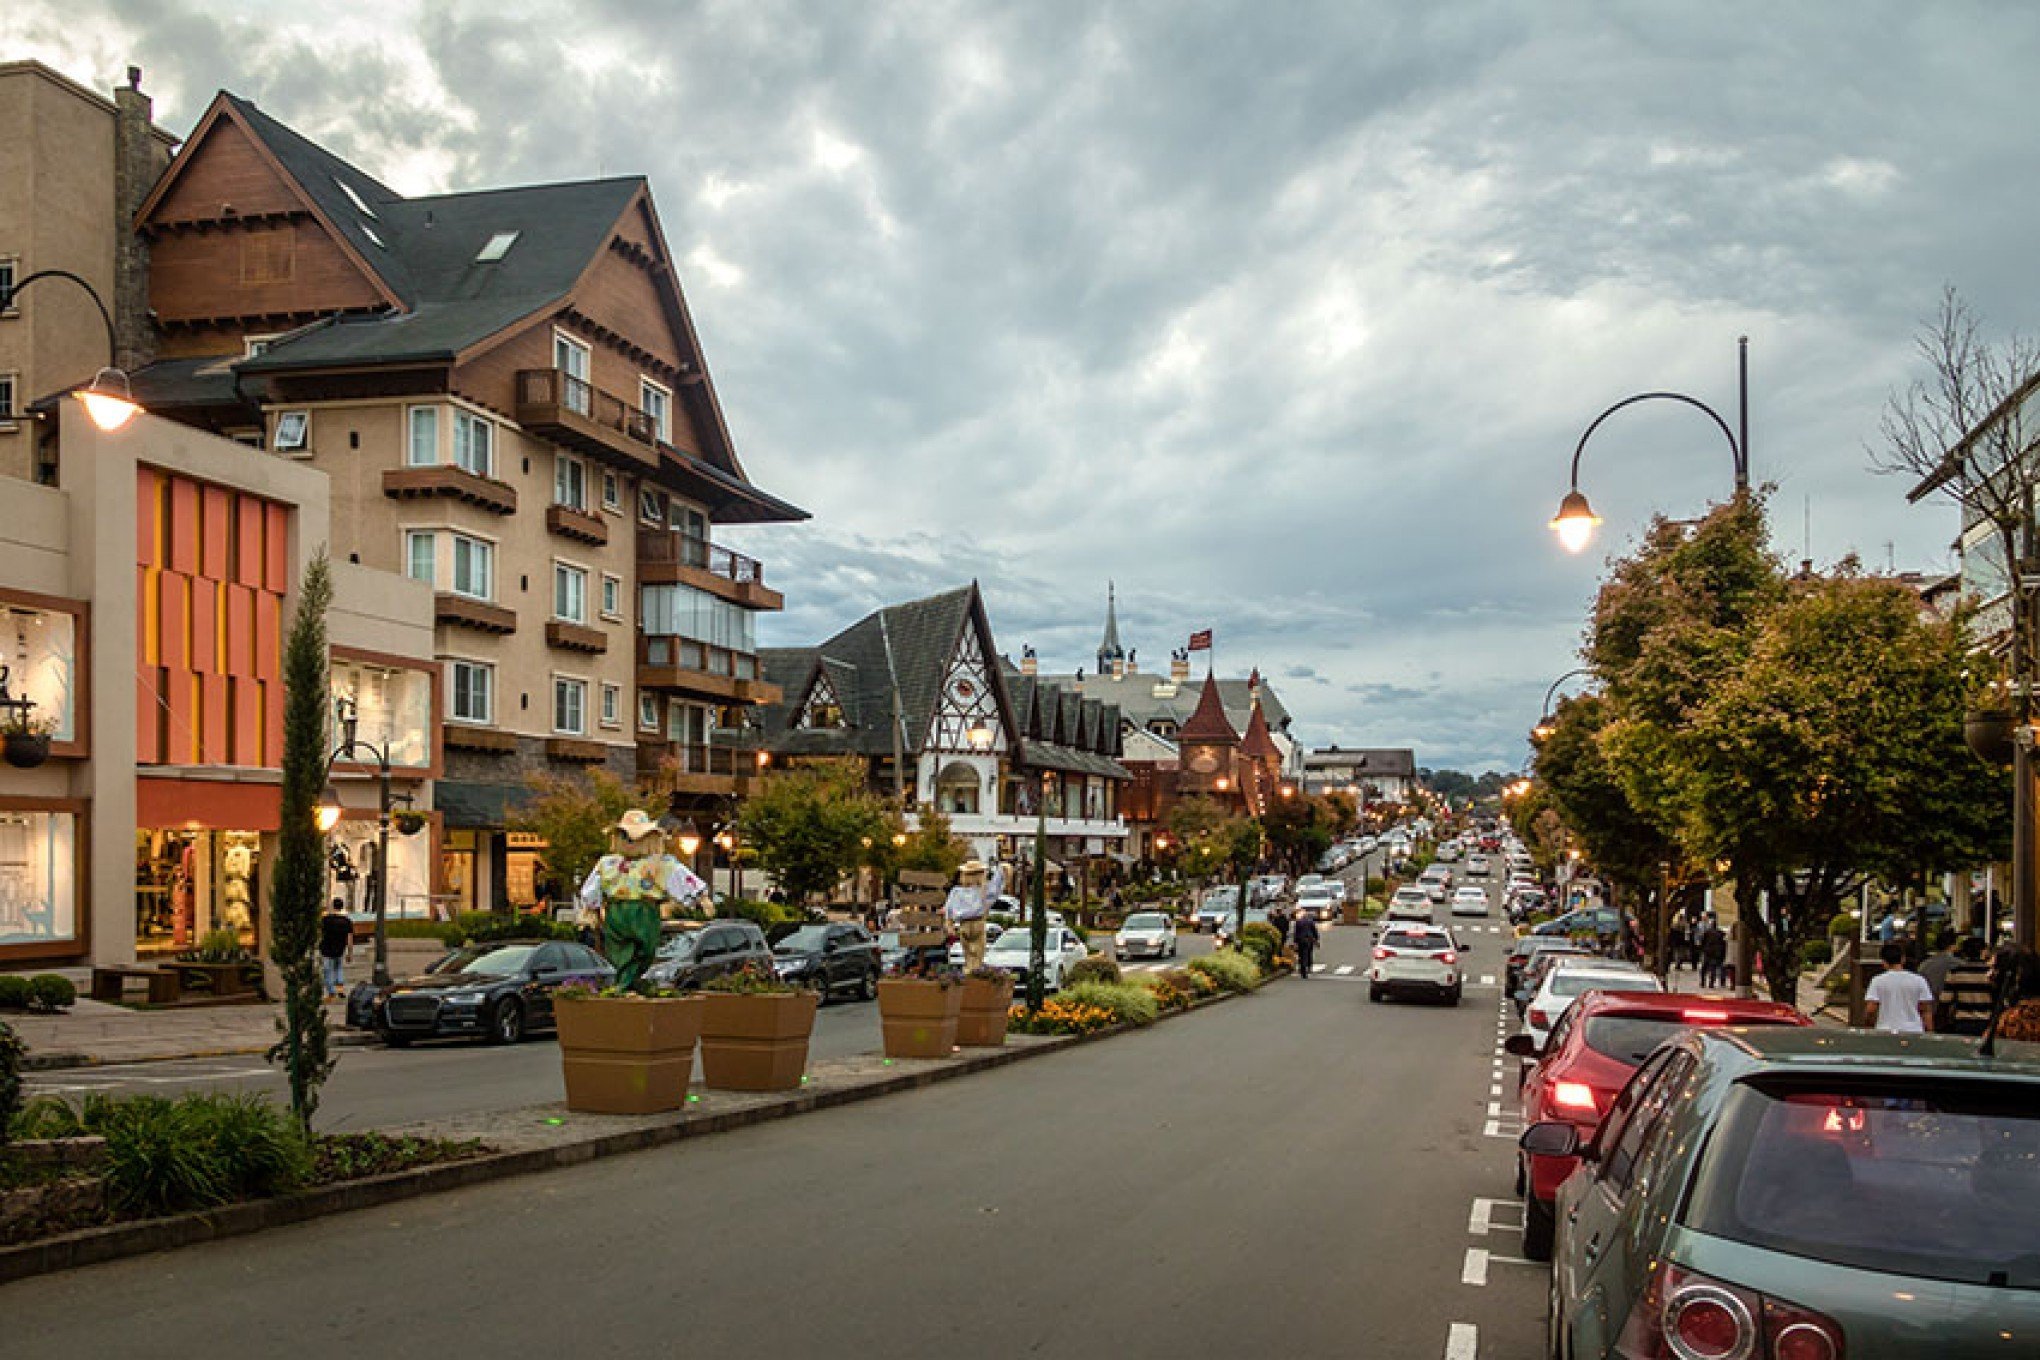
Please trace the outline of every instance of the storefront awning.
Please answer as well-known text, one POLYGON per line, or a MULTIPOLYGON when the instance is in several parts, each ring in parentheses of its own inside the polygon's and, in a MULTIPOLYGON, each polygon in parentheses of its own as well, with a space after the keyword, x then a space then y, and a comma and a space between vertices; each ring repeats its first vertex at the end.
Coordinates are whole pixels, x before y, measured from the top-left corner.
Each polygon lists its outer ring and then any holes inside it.
POLYGON ((136 825, 145 828, 181 828, 250 831, 279 831, 281 790, 280 783, 220 780, 137 777, 136 825))

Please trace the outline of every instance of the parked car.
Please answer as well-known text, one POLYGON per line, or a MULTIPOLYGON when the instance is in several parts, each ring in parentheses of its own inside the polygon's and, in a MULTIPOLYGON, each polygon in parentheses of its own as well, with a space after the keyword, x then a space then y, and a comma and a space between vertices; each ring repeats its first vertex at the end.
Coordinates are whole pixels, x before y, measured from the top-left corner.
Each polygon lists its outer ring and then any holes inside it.
POLYGON ((453 950, 433 963, 423 975, 397 981, 375 993, 370 1004, 370 1025, 390 1047, 402 1047, 415 1040, 458 1036, 481 1037, 494 1044, 516 1043, 527 1034, 554 1027, 552 992, 560 986, 577 982, 599 987, 607 985, 616 972, 606 958, 576 942, 515 940, 472 945, 453 950))
POLYGON ((1171 958, 1177 956, 1177 934, 1174 920, 1163 912, 1135 912, 1127 917, 1114 938, 1114 951, 1117 959, 1124 960, 1136 957, 1171 958))
POLYGON ((1591 991, 1664 992, 1661 980, 1637 966, 1600 958, 1575 958, 1555 957, 1532 993, 1523 1015, 1525 1027, 1540 1050, 1547 1046, 1550 1030, 1580 996, 1591 991))
POLYGON ((1374 946, 1368 974, 1370 1002, 1380 1002, 1386 997, 1404 993, 1420 993, 1456 1006, 1461 999, 1463 979, 1459 961, 1464 949, 1446 929, 1420 923, 1396 922, 1385 929, 1374 946))
POLYGON ((1599 938, 1619 937, 1623 928, 1622 914, 1610 906, 1590 905, 1574 909, 1534 927, 1534 933, 1540 935, 1555 935, 1592 934, 1599 938))
POLYGON ((1225 886, 1206 890, 1193 919, 1195 928, 1199 931, 1216 928, 1229 917, 1237 913, 1239 906, 1239 891, 1237 887, 1225 886))
POLYGON ((883 966, 880 944, 862 925, 848 922, 805 923, 772 944, 775 970, 783 980, 818 989, 824 1004, 835 994, 847 990, 866 1000, 874 998, 883 966))
MULTIPOLYGON (((967 961, 961 939, 949 942, 946 958, 951 966, 961 969, 967 961)), ((987 947, 1007 930, 1012 928, 987 919, 986 934, 987 947)), ((1024 924, 1018 928, 1025 929, 1024 924)), ((1059 917, 1056 924, 1060 924, 1059 917)))
POLYGON ((1505 991, 1513 997, 1522 986, 1525 972, 1532 961, 1544 952, 1586 953, 1585 947, 1562 937, 1529 935, 1517 938, 1513 943, 1506 961, 1505 974, 1505 991))
MULTIPOLYGON (((1635 1069, 1663 1042, 1695 1027, 1732 1025, 1808 1025, 1813 1022, 1793 1006, 1767 1001, 1728 999, 1679 993, 1595 992, 1581 997, 1553 1027, 1547 1045, 1540 1050, 1531 1034, 1519 1033, 1508 1037, 1506 1050, 1527 1059, 1518 1092, 1524 1125, 1553 1120, 1570 1121, 1587 1141, 1635 1069)), ((1556 1190, 1577 1166, 1577 1158, 1531 1156, 1519 1155, 1518 1186, 1525 1203, 1523 1242, 1525 1254, 1535 1260, 1550 1259, 1556 1190)))
POLYGON ((1581 1167, 1558 1189, 1549 1321, 1550 1353, 1585 1360, 1616 1355, 1917 1360, 2023 1354, 2040 1331, 2040 1228, 2028 1207, 2040 1196, 2040 1063, 2024 1057, 1981 1057, 1959 1037, 1779 1027, 1693 1030, 1658 1048, 1623 1089, 1589 1142, 1570 1121, 1533 1123, 1519 1141, 1530 1156, 1581 1157, 1581 1167))
POLYGON ((655 961, 644 975, 649 983, 682 991, 696 990, 706 980, 754 966, 771 971, 777 967, 773 952, 757 923, 739 919, 719 919, 707 922, 669 923, 655 961))
POLYGON ((1486 890, 1469 884, 1455 890, 1451 902, 1451 915, 1485 917, 1490 909, 1486 890))
MULTIPOLYGON (((1049 931, 1045 947, 1043 980, 1047 991, 1060 990, 1069 969, 1089 954, 1088 947, 1075 931, 1062 927, 1049 931)), ((985 965, 1014 973, 1019 985, 1024 986, 1031 964, 1031 932, 1025 929, 1014 929, 1006 932, 986 950, 985 965)))

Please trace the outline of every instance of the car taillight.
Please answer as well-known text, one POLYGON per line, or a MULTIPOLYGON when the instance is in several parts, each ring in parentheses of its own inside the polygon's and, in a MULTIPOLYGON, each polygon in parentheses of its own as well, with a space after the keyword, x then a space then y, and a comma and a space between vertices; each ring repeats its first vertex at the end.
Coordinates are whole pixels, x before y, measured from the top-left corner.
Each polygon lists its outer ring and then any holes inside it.
POLYGON ((1528 1012, 1528 1020, 1531 1026, 1541 1029, 1548 1029, 1551 1023, 1550 1019, 1542 1009, 1533 1007, 1528 1012))
POLYGON ((1774 1360, 1845 1360, 1845 1337, 1840 1325, 1823 1314, 1660 1261, 1644 1293, 1625 1324, 1614 1354, 1658 1360, 1753 1360, 1762 1355, 1774 1360))
POLYGON ((1718 1023, 1727 1024, 1730 1018, 1727 1012, 1719 1010, 1687 1009, 1682 1012, 1684 1020, 1694 1024, 1718 1023))
POLYGON ((1385 947, 1376 947, 1373 951, 1373 958, 1377 960, 1383 960, 1396 957, 1395 951, 1385 947))
POLYGON ((1447 965, 1452 965, 1456 964, 1458 957, 1457 953, 1452 951, 1446 951, 1439 955, 1440 961, 1447 965))
POLYGON ((1573 1081, 1558 1081, 1550 1089, 1550 1103, 1555 1110, 1578 1110, 1591 1112, 1597 1109, 1597 1103, 1593 1089, 1584 1083, 1573 1081))

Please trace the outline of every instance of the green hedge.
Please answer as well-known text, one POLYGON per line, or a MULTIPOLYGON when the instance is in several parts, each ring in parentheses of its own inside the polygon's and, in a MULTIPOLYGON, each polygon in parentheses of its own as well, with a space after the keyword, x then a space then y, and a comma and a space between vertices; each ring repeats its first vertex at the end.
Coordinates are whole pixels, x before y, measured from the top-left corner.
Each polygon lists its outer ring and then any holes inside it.
POLYGON ((69 979, 57 974, 40 974, 36 975, 0 974, 0 1009, 33 1010, 47 1013, 64 1010, 76 1001, 76 987, 69 979))
POLYGON ((1071 966, 1065 981, 1072 985, 1089 983, 1118 984, 1124 980, 1118 962, 1107 956, 1099 955, 1083 959, 1071 966))
POLYGON ((1243 992, 1252 988, 1260 980, 1260 970, 1249 957, 1235 951, 1221 951, 1193 959, 1187 965, 1190 971, 1204 974, 1226 991, 1243 992))
POLYGON ((578 933, 571 923, 552 920, 545 917, 487 912, 463 912, 456 917, 454 924, 460 941, 480 943, 504 940, 520 940, 575 939, 578 933))
POLYGON ((1117 1023, 1147 1025, 1159 1018, 1161 1007, 1153 992, 1146 988, 1122 984, 1104 983, 1083 983, 1063 989, 1063 998, 1071 1004, 1097 1006, 1111 1013, 1117 1023))

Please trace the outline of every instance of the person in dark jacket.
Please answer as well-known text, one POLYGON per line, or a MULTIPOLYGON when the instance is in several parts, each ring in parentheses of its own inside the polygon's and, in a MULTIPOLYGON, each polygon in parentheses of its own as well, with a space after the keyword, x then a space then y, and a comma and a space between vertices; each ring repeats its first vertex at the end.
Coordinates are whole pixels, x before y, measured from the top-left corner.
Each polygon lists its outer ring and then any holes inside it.
POLYGON ((1727 939, 1717 923, 1710 919, 1702 930, 1699 942, 1700 965, 1699 986, 1703 989, 1725 985, 1727 948, 1727 939))
POLYGON ((336 897, 331 900, 328 911, 320 919, 319 951, 323 986, 328 999, 340 997, 344 989, 344 964, 352 950, 353 922, 346 912, 343 899, 336 897))
POLYGON ((1308 913, 1298 912, 1292 924, 1291 932, 1297 957, 1299 976, 1309 980, 1313 969, 1315 952, 1319 942, 1319 928, 1314 916, 1308 913))

